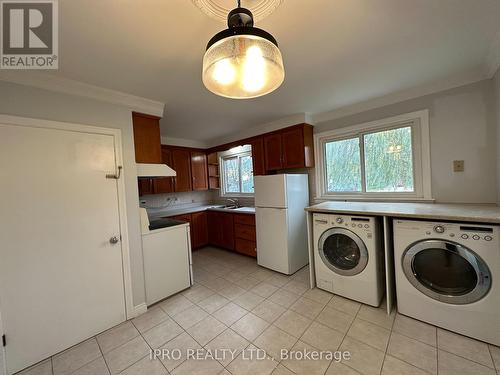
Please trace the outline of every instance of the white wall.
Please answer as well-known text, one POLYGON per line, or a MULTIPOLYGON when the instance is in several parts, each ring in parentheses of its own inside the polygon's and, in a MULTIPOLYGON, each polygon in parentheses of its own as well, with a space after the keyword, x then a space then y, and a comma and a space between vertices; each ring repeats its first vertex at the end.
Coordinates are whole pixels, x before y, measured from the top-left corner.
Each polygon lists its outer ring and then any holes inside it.
POLYGON ((485 80, 476 83, 374 109, 353 115, 316 124, 314 131, 319 132, 362 123, 424 109, 429 109, 430 121, 432 188, 433 197, 439 202, 484 203, 497 203, 497 195, 496 130, 493 101, 493 80, 485 80), (455 174, 452 169, 452 160, 465 160, 465 172, 455 174))
POLYGON ((500 204, 500 68, 496 73, 493 79, 494 97, 495 118, 496 124, 496 140, 497 152, 496 156, 497 166, 497 203, 500 204))
MULTIPOLYGON (((0 344, 0 375, 5 375, 6 373, 5 351, 5 350, 2 344, 0 344)), ((4 333, 2 324, 1 313, 0 314, 0 339, 4 333)))
POLYGON ((139 305, 145 301, 142 248, 138 207, 139 206, 132 124, 131 111, 127 108, 101 102, 90 99, 63 94, 0 81, 0 114, 11 115, 99 126, 104 127, 121 129, 122 135, 126 197, 131 264, 132 282, 134 305, 139 305))

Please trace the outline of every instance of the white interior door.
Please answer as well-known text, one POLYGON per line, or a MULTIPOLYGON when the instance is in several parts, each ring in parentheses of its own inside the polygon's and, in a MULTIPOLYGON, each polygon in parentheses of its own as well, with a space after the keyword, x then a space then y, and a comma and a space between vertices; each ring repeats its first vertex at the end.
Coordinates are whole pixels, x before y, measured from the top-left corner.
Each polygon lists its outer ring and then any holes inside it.
POLYGON ((36 127, 5 125, 0 124, 0 294, 4 328, 7 339, 6 354, 7 369, 10 374, 35 363, 125 320, 125 303, 121 243, 111 244, 110 237, 120 236, 120 227, 117 182, 104 176, 108 173, 115 173, 116 167, 114 135, 109 135, 36 127))

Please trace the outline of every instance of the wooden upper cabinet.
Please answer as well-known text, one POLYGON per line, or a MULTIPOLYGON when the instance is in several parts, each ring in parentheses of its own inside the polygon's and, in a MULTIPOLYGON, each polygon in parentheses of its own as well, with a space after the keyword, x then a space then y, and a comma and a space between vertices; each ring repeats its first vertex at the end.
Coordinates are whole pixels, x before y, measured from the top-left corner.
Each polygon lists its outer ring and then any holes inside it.
POLYGON ((314 155, 313 126, 306 124, 295 126, 295 129, 291 128, 283 132, 283 138, 282 138, 284 154, 284 168, 309 168, 315 166, 314 155), (301 157, 294 157, 295 153, 301 157))
MULTIPOLYGON (((158 178, 154 179, 154 192, 157 194, 166 193, 170 193, 174 192, 174 181, 173 177, 166 177, 162 178, 158 178)), ((164 146, 161 147, 162 159, 162 163, 166 164, 172 168, 172 159, 171 150, 164 146)))
POLYGON ((153 179, 147 178, 142 178, 138 179, 138 184, 139 196, 149 195, 155 193, 153 179))
POLYGON ((177 175, 174 179, 174 188, 176 192, 184 192, 192 190, 191 165, 191 154, 189 150, 185 149, 179 149, 175 148, 171 150, 172 164, 172 168, 176 171, 177 175))
POLYGON ((266 171, 271 171, 281 169, 283 168, 282 159, 282 140, 281 133, 272 133, 263 137, 264 143, 265 167, 266 171))
POLYGON ((313 129, 311 125, 301 124, 268 134, 264 136, 265 163, 266 171, 273 171, 281 169, 306 168, 314 167, 313 129))
POLYGON ((283 159, 283 168, 300 168, 305 166, 304 140, 302 127, 289 130, 281 132, 282 137, 283 159))
POLYGON ((192 184, 192 190, 208 190, 208 176, 207 157, 206 153, 199 151, 191 151, 191 162, 192 184))
POLYGON ((158 117, 132 112, 133 122, 133 127, 135 151, 135 158, 137 163, 147 163, 158 164, 162 162, 161 149, 160 122, 159 124, 160 118, 158 117))
POLYGON ((266 173, 265 159, 264 150, 264 142, 263 137, 258 137, 251 140, 250 143, 252 151, 253 175, 265 175, 266 173))

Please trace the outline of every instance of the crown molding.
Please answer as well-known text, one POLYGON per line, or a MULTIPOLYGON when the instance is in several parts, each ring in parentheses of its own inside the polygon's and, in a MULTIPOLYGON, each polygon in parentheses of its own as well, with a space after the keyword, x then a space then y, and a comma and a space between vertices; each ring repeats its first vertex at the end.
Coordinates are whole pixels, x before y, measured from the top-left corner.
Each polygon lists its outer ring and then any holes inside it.
POLYGON ((206 149, 210 148, 209 144, 205 142, 201 141, 179 138, 165 136, 161 136, 161 143, 165 145, 168 145, 186 147, 193 148, 206 149))
POLYGON ((360 113, 366 111, 394 104, 432 94, 463 86, 487 79, 484 69, 476 69, 466 73, 451 77, 428 84, 397 92, 350 105, 338 108, 328 112, 318 113, 312 115, 315 124, 316 124, 360 113))
POLYGON ((4 81, 22 85, 34 87, 51 91, 72 95, 90 98, 95 100, 109 103, 129 108, 134 111, 156 116, 162 117, 164 112, 164 103, 114 90, 104 88, 65 78, 55 76, 52 74, 28 71, 2 71, 0 74, 0 81, 4 81))
POLYGON ((486 58, 486 73, 488 78, 492 78, 500 68, 500 26, 494 37, 490 46, 488 54, 486 58))

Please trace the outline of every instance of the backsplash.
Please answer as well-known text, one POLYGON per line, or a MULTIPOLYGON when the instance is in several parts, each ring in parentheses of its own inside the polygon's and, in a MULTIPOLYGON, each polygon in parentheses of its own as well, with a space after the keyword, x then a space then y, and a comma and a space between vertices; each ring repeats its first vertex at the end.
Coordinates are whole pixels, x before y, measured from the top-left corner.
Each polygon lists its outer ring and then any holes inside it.
MULTIPOLYGON (((245 197, 243 198, 236 198, 241 206, 252 207, 253 207, 255 201, 253 197, 245 197)), ((227 198, 221 197, 217 194, 216 195, 213 202, 214 203, 219 204, 228 204, 228 202, 227 198)))
POLYGON ((165 194, 145 195, 140 197, 140 206, 146 208, 154 209, 167 208, 180 208, 185 206, 187 207, 195 205, 200 205, 214 202, 218 197, 218 192, 214 190, 209 190, 207 191, 200 191, 182 192, 165 194))
MULTIPOLYGON (((228 204, 228 200, 223 197, 219 197, 219 190, 210 190, 206 191, 195 191, 164 194, 146 195, 140 197, 140 207, 156 210, 157 209, 176 209, 193 207, 208 204, 228 204)), ((254 198, 248 198, 238 198, 239 204, 242 206, 247 206, 254 207, 254 198)))

